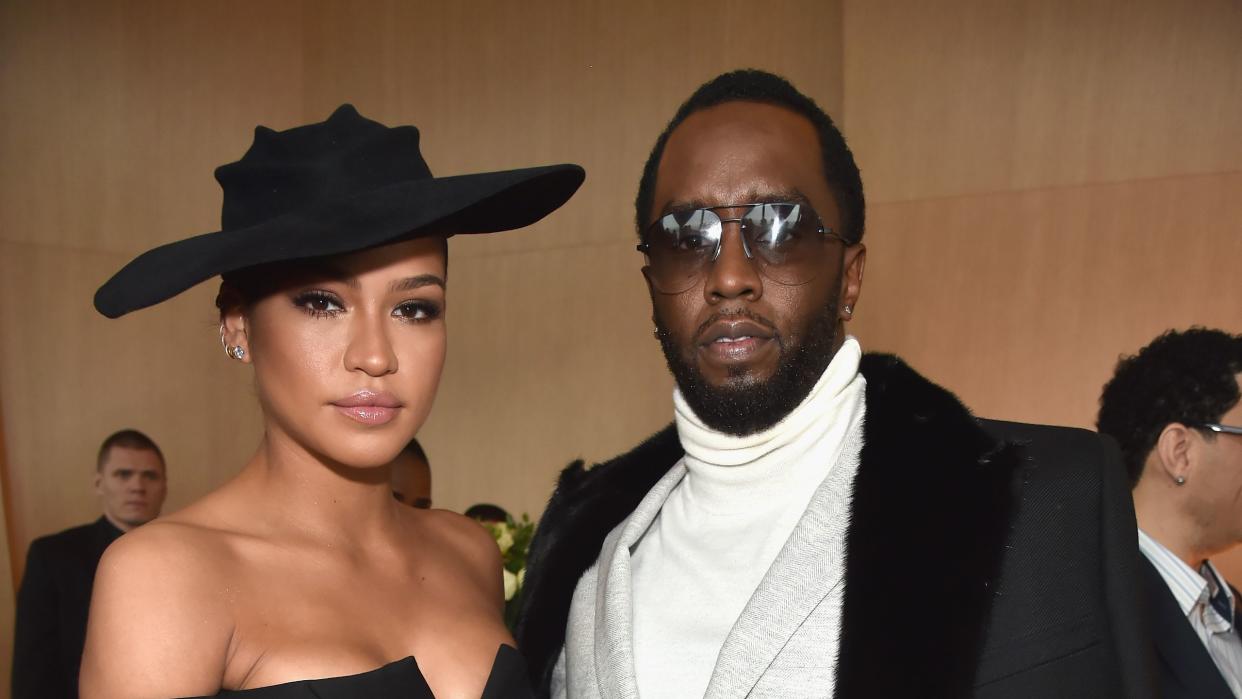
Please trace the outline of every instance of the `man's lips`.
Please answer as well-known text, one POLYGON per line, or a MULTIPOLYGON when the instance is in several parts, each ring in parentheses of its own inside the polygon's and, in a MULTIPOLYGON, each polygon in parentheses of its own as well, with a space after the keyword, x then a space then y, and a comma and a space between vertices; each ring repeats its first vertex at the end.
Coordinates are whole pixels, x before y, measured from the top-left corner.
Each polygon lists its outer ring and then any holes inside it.
POLYGON ((756 361, 774 346, 775 333, 771 327, 747 317, 720 318, 708 324, 699 334, 699 349, 705 362, 719 366, 730 366, 735 367, 756 361))
POLYGON ((369 425, 382 425, 391 421, 403 404, 394 396, 388 393, 363 390, 341 399, 336 400, 331 403, 340 413, 358 422, 369 425))
POLYGON ((773 334, 771 330, 754 321, 745 319, 734 319, 732 320, 719 320, 709 325, 700 335, 702 345, 709 345, 713 343, 731 343, 750 339, 763 340, 772 340, 773 334))

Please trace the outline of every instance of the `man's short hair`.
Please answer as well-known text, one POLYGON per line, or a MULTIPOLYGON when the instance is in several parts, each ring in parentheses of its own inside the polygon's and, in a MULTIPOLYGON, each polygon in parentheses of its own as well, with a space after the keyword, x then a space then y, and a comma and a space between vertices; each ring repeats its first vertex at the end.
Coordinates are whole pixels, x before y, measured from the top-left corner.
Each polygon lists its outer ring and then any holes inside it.
POLYGON ((484 522, 505 522, 509 520, 510 516, 508 512, 499 506, 489 503, 479 503, 469 507, 465 512, 465 516, 484 522))
POLYGON ((424 463, 429 465, 429 460, 423 448, 416 438, 413 438, 402 450, 403 453, 408 453, 416 457, 424 463))
POLYGON ((707 108, 734 101, 757 102, 786 108, 808 119, 813 125, 819 137, 824 175, 840 210, 843 229, 840 233, 852 244, 862 241, 865 221, 865 203, 860 172, 842 134, 828 115, 809 97, 800 92, 784 78, 761 70, 745 69, 723 74, 700 86, 683 104, 658 138, 643 169, 636 200, 636 226, 640 235, 649 223, 657 170, 670 134, 689 116, 707 108))
POLYGON ((1183 332, 1167 331, 1133 356, 1121 358, 1112 377, 1104 387, 1101 397, 1097 425, 1099 431, 1114 438, 1121 448, 1132 488, 1139 481, 1147 458, 1165 427, 1174 422, 1191 427, 1216 422, 1239 402, 1240 396, 1237 375, 1242 372, 1242 336, 1205 328, 1192 328, 1183 332))
POLYGON ((121 447, 133 449, 143 449, 153 451, 159 458, 162 466, 165 462, 162 452, 153 440, 143 433, 134 429, 122 429, 107 437, 100 446, 97 457, 97 471, 101 471, 110 450, 114 447, 121 447))

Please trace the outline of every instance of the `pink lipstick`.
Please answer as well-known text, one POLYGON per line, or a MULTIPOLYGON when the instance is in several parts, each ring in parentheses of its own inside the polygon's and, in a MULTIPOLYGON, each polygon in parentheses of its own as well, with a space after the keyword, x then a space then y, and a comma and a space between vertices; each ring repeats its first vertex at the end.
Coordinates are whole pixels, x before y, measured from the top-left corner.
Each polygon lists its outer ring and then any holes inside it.
POLYGON ((395 418, 398 410, 402 407, 402 403, 393 396, 385 392, 378 392, 367 390, 361 390, 345 398, 339 399, 331 403, 338 412, 362 424, 376 426, 386 424, 395 418))

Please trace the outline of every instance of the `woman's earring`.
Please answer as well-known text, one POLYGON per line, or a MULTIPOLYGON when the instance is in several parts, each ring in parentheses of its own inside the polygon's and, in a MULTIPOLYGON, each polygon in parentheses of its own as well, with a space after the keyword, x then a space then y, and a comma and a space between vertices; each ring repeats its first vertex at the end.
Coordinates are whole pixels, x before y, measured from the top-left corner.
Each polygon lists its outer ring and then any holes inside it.
POLYGON ((1184 476, 1177 476, 1175 479, 1175 483, 1180 486, 1185 484, 1186 480, 1184 476))
POLYGON ((843 308, 844 313, 848 316, 852 316, 852 311, 853 313, 852 307, 849 305, 845 305, 843 308))
POLYGON ((236 360, 243 360, 246 355, 246 353, 243 347, 239 345, 226 348, 226 353, 232 358, 236 360))

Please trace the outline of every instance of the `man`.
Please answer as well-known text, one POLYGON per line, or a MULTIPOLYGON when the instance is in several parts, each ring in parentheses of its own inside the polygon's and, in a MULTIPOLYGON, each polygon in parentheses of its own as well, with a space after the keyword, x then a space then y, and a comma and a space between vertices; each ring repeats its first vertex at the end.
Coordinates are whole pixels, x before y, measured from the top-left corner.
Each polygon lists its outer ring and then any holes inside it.
POLYGON ((428 458, 417 439, 413 439, 391 464, 390 485, 395 499, 409 506, 421 509, 428 509, 432 507, 431 488, 432 478, 428 458))
POLYGON ((683 105, 656 143, 639 185, 636 214, 657 335, 676 383, 673 424, 624 456, 586 470, 574 463, 562 476, 532 545, 517 638, 542 693, 560 697, 1091 697, 1146 696, 1136 601, 1127 583, 1137 566, 1133 516, 1114 448, 1090 432, 975 420, 955 398, 890 356, 863 354, 843 325, 856 313, 864 267, 862 186, 853 158, 830 118, 788 83, 768 73, 739 70, 705 84, 683 105))
POLYGON ((1163 334, 1133 357, 1123 358, 1102 393, 1097 427, 1120 444, 1131 483, 1142 558, 1140 579, 1155 641, 1162 698, 1223 699, 1242 696, 1242 641, 1239 637, 1237 595, 1209 559, 1242 541, 1242 406, 1238 382, 1242 375, 1242 336, 1199 328, 1163 334))
POLYGON ((165 462, 157 445, 143 433, 126 428, 106 438, 98 451, 95 485, 104 513, 96 522, 34 540, 30 547, 17 601, 12 682, 12 699, 43 699, 74 698, 78 697, 78 671, 83 650, 91 592, 97 565, 106 547, 122 534, 157 517, 167 493, 165 462))

